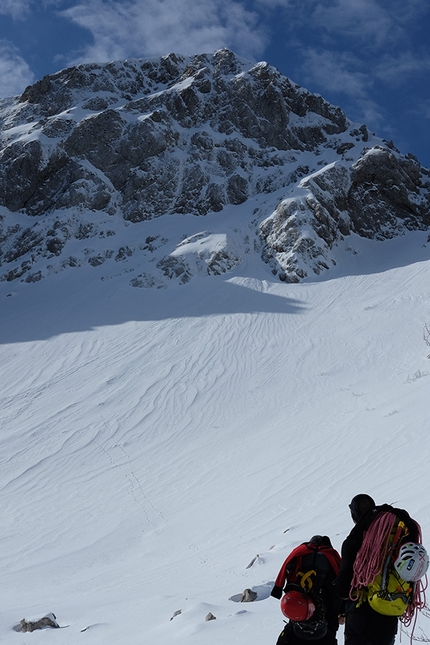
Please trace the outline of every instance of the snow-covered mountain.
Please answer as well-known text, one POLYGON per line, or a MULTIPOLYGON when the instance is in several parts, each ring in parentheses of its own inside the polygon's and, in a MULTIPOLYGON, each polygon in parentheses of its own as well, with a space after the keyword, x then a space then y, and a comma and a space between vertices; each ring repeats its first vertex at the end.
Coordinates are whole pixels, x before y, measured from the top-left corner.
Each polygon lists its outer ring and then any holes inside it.
MULTIPOLYGON (((27 645, 55 641, 56 645, 251 645, 275 644, 284 622, 277 601, 268 596, 276 574, 291 549, 317 533, 329 535, 337 550, 352 527, 347 503, 360 491, 407 509, 422 525, 424 543, 430 551, 429 444, 430 247, 427 226, 428 174, 414 159, 402 157, 394 148, 346 120, 341 111, 291 83, 265 64, 251 66, 223 50, 215 55, 79 67, 40 81, 19 98, 3 102, 0 316, 0 568, 1 574, 0 643, 27 645), (40 618, 52 611, 62 629, 18 633, 20 621, 40 618), (254 602, 240 603, 242 592, 249 588, 258 595, 254 602), (284 125, 274 128, 276 113, 284 125)), ((430 640, 429 610, 420 613, 414 635, 424 643, 430 640)))
POLYGON ((2 280, 32 282, 71 267, 104 265, 105 276, 128 272, 131 286, 165 286, 172 279, 185 283, 197 274, 220 274, 243 262, 248 254, 257 254, 282 281, 294 282, 333 267, 337 259, 336 246, 353 232, 364 238, 387 239, 410 230, 427 230, 430 224, 430 175, 413 156, 401 156, 393 145, 369 133, 365 125, 351 124, 341 110, 295 84, 266 63, 250 64, 224 49, 212 54, 187 57, 172 54, 161 58, 88 65, 66 69, 27 88, 21 96, 0 102, 0 275, 2 280))

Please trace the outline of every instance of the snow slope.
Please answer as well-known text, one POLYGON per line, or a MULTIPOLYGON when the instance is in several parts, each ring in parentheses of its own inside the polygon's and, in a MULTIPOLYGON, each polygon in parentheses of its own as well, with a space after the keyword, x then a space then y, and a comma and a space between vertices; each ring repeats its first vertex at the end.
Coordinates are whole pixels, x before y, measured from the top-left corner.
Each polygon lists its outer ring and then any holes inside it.
MULTIPOLYGON (((126 273, 100 278, 97 268, 72 270, 33 284, 0 282, 0 483, 2 512, 0 518, 2 597, 0 608, 0 642, 23 645, 38 643, 105 645, 274 644, 283 624, 278 604, 269 594, 274 578, 290 549, 318 532, 328 534, 338 550, 351 525, 347 504, 356 492, 369 492, 378 503, 389 502, 406 508, 422 525, 425 543, 430 544, 428 412, 430 368, 422 327, 429 322, 430 260, 426 233, 412 233, 391 241, 377 242, 350 236, 338 251, 340 260, 328 279, 281 284, 255 254, 251 256, 225 276, 197 277, 189 284, 161 289, 132 289, 126 273), (52 610, 64 629, 21 634, 12 629, 23 618, 39 617, 52 610), (238 600, 245 587, 258 591, 258 601, 240 604, 238 600), (210 611, 217 620, 204 621, 210 611)), ((429 618, 420 615, 416 635, 430 634, 429 618)))

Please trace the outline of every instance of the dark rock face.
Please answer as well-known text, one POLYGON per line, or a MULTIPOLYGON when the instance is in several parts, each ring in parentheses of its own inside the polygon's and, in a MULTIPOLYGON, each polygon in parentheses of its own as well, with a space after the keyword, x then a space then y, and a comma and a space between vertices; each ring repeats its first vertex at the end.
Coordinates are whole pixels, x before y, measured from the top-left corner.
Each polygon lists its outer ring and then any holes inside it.
POLYGON ((388 149, 376 147, 356 162, 351 169, 351 187, 349 191, 347 205, 356 232, 362 236, 383 239, 399 232, 403 226, 410 230, 419 229, 425 230, 430 226, 429 193, 422 198, 420 189, 422 185, 421 178, 421 169, 419 163, 411 158, 398 157, 388 149))
POLYGON ((5 197, 2 203, 11 210, 28 209, 29 214, 40 214, 54 210, 75 181, 81 181, 81 176, 74 176, 69 160, 86 160, 105 175, 119 194, 125 217, 134 221, 170 212, 193 212, 200 215, 220 208, 226 203, 240 204, 257 191, 253 183, 253 170, 244 160, 251 150, 257 166, 271 166, 274 150, 310 150, 326 140, 327 133, 346 131, 346 119, 340 110, 297 87, 266 64, 260 64, 246 71, 232 52, 220 51, 212 57, 197 56, 190 60, 172 55, 159 60, 99 66, 87 65, 67 70, 43 79, 25 90, 21 98, 21 118, 27 114, 39 119, 33 128, 56 143, 48 153, 49 159, 42 153, 40 140, 10 145, 3 150, 1 179, 5 197), (290 124, 291 116, 304 117, 310 112, 323 117, 318 127, 299 123, 290 124), (81 100, 83 115, 78 121, 74 116, 77 94, 85 94, 85 101, 81 100), (164 196, 166 184, 171 185, 171 198, 151 203, 156 195, 164 196), (15 185, 18 177, 24 184, 20 190, 9 191, 6 186, 15 185), (208 124, 210 132, 193 133, 192 129, 208 124), (37 195, 37 188, 43 183, 49 188, 37 195), (184 161, 175 163, 179 150, 184 161), (130 204, 130 193, 139 204, 130 204), (218 177, 218 182, 210 182, 213 176, 218 177), (90 93, 103 95, 90 97, 90 93))
MULTIPOLYGON (((109 225, 95 226, 87 220, 90 212, 122 222, 136 224, 168 215, 206 215, 221 212, 227 207, 249 204, 254 247, 282 280, 296 281, 330 267, 330 252, 336 241, 352 232, 382 240, 407 230, 429 228, 429 175, 412 156, 405 157, 367 131, 366 127, 351 124, 340 109, 301 88, 265 63, 249 64, 225 49, 210 55, 183 57, 172 54, 163 58, 87 65, 67 69, 38 81, 13 102, 0 103, 0 237, 3 241, 0 257, 3 279, 28 278, 40 255, 62 257, 63 266, 78 266, 84 262, 97 266, 118 255, 117 247, 78 256, 65 256, 71 240, 76 239, 80 227, 94 226, 89 237, 108 238, 109 225), (277 195, 275 203, 264 211, 255 205, 262 195, 277 195), (17 214, 11 227, 9 212, 17 214), (252 214, 257 207, 259 218, 252 214)), ((167 255, 156 263, 161 276, 193 275, 180 257, 167 255)), ((224 248, 213 252, 223 259, 216 270, 227 270, 240 261, 240 253, 224 248)), ((212 273, 208 254, 203 272, 212 273)), ((159 276, 142 281, 158 284, 159 276)), ((140 241, 131 254, 146 246, 140 241)))
POLYGON ((301 188, 308 190, 309 194, 302 198, 286 200, 279 205, 273 214, 261 224, 260 229, 263 242, 263 257, 272 267, 274 272, 283 280, 295 282, 309 275, 308 267, 317 275, 334 264, 330 252, 337 242, 354 232, 363 237, 380 240, 389 239, 408 230, 427 230, 430 225, 430 191, 429 173, 412 157, 404 157, 378 145, 364 152, 357 161, 349 165, 338 164, 304 178, 300 184, 301 188), (302 231, 311 225, 304 237, 302 231))

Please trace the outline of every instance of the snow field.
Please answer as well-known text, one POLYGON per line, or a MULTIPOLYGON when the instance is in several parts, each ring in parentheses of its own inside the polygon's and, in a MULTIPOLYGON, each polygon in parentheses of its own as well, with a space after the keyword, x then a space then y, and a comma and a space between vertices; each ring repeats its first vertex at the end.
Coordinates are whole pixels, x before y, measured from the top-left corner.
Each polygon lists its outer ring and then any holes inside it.
MULTIPOLYGON (((95 280, 93 272, 64 273, 31 285, 1 283, 0 412, 1 567, 4 590, 0 612, 0 639, 8 643, 102 644, 150 642, 154 645, 275 642, 283 622, 277 601, 269 597, 271 584, 290 549, 317 533, 329 534, 338 550, 351 525, 347 505, 356 492, 369 492, 379 503, 388 502, 405 507, 422 525, 425 544, 430 528, 430 508, 425 496, 428 485, 428 400, 430 365, 422 335, 423 325, 430 322, 428 305, 430 265, 426 246, 416 253, 418 233, 383 244, 355 239, 358 251, 347 268, 341 263, 329 279, 284 285, 251 259, 225 276, 195 279, 189 284, 160 290, 130 289, 127 275, 107 281, 95 280), (21 618, 41 615, 52 610, 64 629, 23 634, 12 631, 21 618), (238 596, 248 587, 258 591, 258 602, 238 603, 238 596), (204 621, 210 611, 217 620, 204 621)), ((419 616, 418 634, 430 632, 426 617, 419 616)))

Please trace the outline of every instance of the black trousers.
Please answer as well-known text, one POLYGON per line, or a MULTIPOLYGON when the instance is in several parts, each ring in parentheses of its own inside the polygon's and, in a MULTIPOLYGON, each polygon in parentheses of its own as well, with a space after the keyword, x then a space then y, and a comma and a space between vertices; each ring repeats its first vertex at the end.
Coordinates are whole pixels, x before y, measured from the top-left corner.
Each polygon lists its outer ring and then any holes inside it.
POLYGON ((298 637, 293 632, 291 623, 288 623, 283 630, 279 636, 276 645, 309 645, 313 644, 318 645, 337 645, 336 632, 329 630, 325 636, 321 639, 315 640, 305 640, 298 637))
POLYGON ((363 603, 363 605, 346 613, 346 619, 344 637, 344 645, 394 645, 398 625, 398 621, 397 617, 389 616, 385 616, 374 611, 367 603, 363 603))

